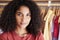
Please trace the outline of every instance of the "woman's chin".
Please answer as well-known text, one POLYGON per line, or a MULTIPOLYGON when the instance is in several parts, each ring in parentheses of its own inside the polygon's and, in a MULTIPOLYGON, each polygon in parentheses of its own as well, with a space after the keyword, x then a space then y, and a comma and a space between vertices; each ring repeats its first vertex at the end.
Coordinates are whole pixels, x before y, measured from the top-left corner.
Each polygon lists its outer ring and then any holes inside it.
POLYGON ((27 27, 27 25, 21 25, 21 29, 22 27, 23 29, 27 27))

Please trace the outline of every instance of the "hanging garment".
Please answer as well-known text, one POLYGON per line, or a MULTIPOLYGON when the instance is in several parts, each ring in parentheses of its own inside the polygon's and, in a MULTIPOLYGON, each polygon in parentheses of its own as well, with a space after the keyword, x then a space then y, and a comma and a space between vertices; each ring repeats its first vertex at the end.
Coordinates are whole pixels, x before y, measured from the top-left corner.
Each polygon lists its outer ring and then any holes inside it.
POLYGON ((60 16, 58 21, 59 25, 59 33, 58 40, 60 40, 60 16))
POLYGON ((51 35, 50 29, 51 31, 50 23, 53 18, 53 14, 54 15, 52 10, 50 9, 49 9, 47 14, 44 19, 45 20, 45 24, 44 33, 44 40, 52 40, 51 35))
POLYGON ((59 25, 59 33, 58 40, 60 40, 60 22, 59 25))
POLYGON ((0 28, 0 34, 4 33, 3 32, 0 28))
POLYGON ((58 24, 59 26, 58 22, 59 16, 56 16, 55 20, 54 18, 54 29, 53 36, 53 40, 58 40, 59 28, 58 24))
POLYGON ((51 29, 50 27, 51 37, 50 35, 51 39, 52 40, 53 36, 54 27, 53 18, 50 23, 50 25, 51 29))

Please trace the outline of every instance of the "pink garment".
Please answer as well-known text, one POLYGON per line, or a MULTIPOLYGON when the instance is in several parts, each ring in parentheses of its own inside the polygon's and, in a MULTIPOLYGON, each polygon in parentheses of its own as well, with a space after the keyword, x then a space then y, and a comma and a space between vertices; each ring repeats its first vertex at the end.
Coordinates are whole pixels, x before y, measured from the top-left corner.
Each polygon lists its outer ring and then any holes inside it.
POLYGON ((21 37, 14 32, 9 32, 7 33, 7 32, 0 35, 0 40, 44 40, 42 33, 40 33, 35 37, 31 34, 26 35, 28 36, 22 37, 21 37))
POLYGON ((55 20, 54 21, 54 30, 53 34, 55 38, 58 38, 59 30, 59 26, 58 22, 59 16, 56 16, 55 20))

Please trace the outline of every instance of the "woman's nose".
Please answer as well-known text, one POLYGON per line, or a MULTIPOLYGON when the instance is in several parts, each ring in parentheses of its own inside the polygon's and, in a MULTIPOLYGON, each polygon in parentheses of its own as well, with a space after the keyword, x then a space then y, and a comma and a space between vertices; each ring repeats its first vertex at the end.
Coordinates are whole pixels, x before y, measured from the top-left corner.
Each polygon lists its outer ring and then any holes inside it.
POLYGON ((26 21, 26 17, 24 15, 22 18, 22 21, 26 21))

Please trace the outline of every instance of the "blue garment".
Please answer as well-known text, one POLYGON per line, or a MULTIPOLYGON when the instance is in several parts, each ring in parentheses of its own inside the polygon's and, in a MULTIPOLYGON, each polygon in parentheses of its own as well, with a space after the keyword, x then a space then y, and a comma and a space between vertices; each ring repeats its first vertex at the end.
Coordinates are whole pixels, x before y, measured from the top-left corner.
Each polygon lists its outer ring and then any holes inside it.
POLYGON ((54 36, 52 40, 59 40, 56 38, 54 36))

